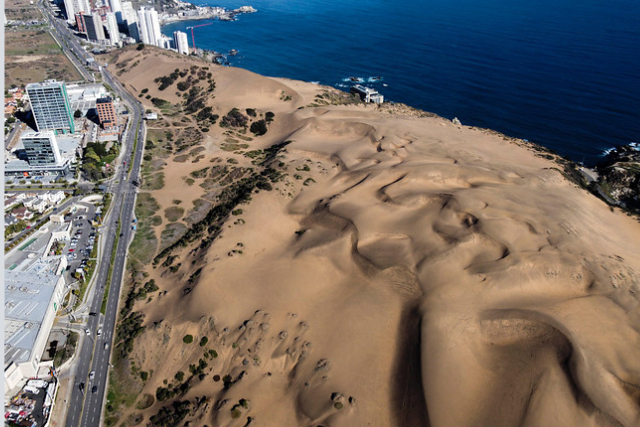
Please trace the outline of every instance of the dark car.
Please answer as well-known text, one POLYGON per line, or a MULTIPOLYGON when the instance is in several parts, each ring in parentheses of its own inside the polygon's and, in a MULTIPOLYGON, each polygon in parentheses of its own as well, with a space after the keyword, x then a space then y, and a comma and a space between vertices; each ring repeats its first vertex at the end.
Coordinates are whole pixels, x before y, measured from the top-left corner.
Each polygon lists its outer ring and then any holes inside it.
POLYGON ((98 386, 93 386, 91 391, 92 391, 93 394, 97 393, 98 388, 96 387, 98 386))

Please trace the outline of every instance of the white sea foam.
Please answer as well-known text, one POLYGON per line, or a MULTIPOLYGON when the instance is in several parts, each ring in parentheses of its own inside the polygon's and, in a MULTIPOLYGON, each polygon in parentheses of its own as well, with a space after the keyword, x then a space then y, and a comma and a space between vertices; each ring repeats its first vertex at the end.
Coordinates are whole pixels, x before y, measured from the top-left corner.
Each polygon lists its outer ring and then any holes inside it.
MULTIPOLYGON (((640 151, 640 143, 636 142, 630 142, 627 146, 635 151, 640 151)), ((608 148, 604 150, 602 156, 607 156, 617 148, 613 147, 612 148, 608 148)))

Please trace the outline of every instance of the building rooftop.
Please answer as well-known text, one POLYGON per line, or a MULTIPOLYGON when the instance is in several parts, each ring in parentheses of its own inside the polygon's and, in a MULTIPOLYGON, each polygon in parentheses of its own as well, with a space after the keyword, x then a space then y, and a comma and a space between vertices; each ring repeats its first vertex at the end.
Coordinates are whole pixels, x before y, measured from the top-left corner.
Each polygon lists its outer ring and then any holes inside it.
POLYGON ((27 161, 16 159, 14 160, 10 160, 4 164, 5 169, 5 173, 28 171, 38 172, 41 171, 49 171, 62 170, 66 169, 70 159, 63 159, 59 164, 55 165, 30 165, 27 161))
POLYGON ((12 363, 23 363, 30 359, 32 349, 38 335, 47 310, 59 280, 63 280, 61 276, 56 276, 54 273, 60 261, 59 257, 54 257, 39 263, 34 264, 29 271, 5 270, 4 290, 5 294, 4 351, 5 369, 12 363))
POLYGON ((58 81, 54 79, 50 79, 42 82, 32 83, 27 84, 26 87, 27 90, 53 86, 59 86, 64 84, 64 81, 58 81))
POLYGON ((72 84, 67 86, 67 93, 71 104, 71 108, 73 111, 78 110, 85 112, 90 109, 96 108, 96 103, 99 98, 101 98, 107 94, 106 88, 101 84, 72 84))
MULTIPOLYGON (((30 237, 26 239, 18 245, 17 249, 11 251, 5 254, 4 265, 5 270, 24 271, 29 271, 41 261, 41 257, 46 255, 44 252, 53 232, 64 231, 70 227, 70 223, 65 222, 61 224, 48 223, 30 237)), ((54 259, 59 259, 59 257, 48 257, 47 260, 54 259)))

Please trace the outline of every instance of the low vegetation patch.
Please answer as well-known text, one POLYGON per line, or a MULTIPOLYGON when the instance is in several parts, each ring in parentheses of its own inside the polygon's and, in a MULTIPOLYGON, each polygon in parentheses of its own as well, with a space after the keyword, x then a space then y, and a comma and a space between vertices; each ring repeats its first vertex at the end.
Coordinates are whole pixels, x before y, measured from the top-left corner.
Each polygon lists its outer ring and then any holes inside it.
POLYGON ((173 222, 177 221, 182 218, 182 217, 184 213, 184 209, 180 207, 176 206, 172 206, 166 209, 165 209, 164 213, 165 217, 168 221, 173 222))

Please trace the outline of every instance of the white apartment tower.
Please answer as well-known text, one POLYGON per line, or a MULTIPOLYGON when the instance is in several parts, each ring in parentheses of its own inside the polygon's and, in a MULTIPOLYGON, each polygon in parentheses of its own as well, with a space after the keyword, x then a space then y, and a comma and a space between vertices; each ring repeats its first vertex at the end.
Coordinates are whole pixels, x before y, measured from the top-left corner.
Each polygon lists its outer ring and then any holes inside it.
POLYGON ((108 2, 112 13, 114 13, 114 14, 122 11, 122 8, 120 0, 109 0, 108 2))
POLYGON ((162 47, 162 38, 157 11, 150 7, 142 7, 138 12, 139 29, 140 37, 143 43, 162 47))
POLYGON ((112 45, 117 45, 120 41, 120 37, 117 20, 115 14, 116 13, 111 12, 106 14, 106 25, 109 35, 109 40, 112 45))
POLYGON ((179 31, 175 31, 173 34, 174 42, 176 50, 181 54, 189 55, 189 46, 187 34, 183 32, 179 31))
POLYGON ((82 12, 89 13, 91 12, 91 6, 88 0, 64 0, 65 9, 67 13, 67 21, 72 24, 75 23, 75 14, 82 12))

